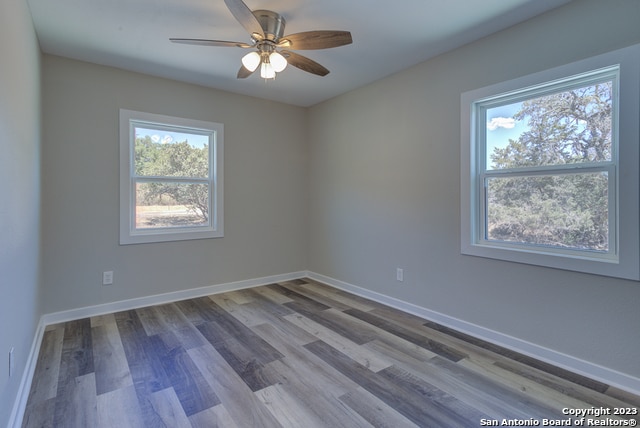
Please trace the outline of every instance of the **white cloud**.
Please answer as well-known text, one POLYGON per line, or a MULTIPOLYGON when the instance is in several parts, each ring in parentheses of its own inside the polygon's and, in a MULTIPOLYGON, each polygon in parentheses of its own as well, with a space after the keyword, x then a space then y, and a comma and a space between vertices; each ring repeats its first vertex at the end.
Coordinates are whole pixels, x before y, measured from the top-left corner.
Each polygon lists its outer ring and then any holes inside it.
POLYGON ((173 141, 173 137, 170 135, 165 135, 162 139, 162 144, 167 144, 172 142, 173 141))
POLYGON ((511 118, 499 117, 493 117, 487 124, 487 130, 493 131, 499 128, 513 129, 515 126, 515 119, 511 118))
POLYGON ((158 143, 160 141, 160 137, 157 135, 153 135, 152 134, 151 139, 154 143, 158 143))

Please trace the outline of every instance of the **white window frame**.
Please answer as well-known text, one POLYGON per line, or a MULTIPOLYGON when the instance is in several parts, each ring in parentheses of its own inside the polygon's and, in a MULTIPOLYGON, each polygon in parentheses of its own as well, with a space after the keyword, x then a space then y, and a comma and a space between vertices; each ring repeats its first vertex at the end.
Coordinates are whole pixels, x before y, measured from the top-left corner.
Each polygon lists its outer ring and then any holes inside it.
MULTIPOLYGON (((174 117, 130 110, 120 109, 120 245, 213 238, 224 237, 223 220, 223 163, 224 129, 223 124, 219 123, 174 117), (135 175, 134 155, 135 141, 134 128, 141 125, 161 130, 181 131, 210 136, 209 153, 209 177, 195 180, 207 183, 209 190, 209 220, 207 225, 200 226, 136 229, 135 224, 136 211, 135 192, 136 182, 141 179, 135 175)), ((194 182, 193 178, 169 177, 174 181, 194 182)))
MULTIPOLYGON (((523 77, 466 92, 461 95, 461 254, 477 256, 581 272, 636 280, 640 280, 640 218, 639 214, 640 196, 640 128, 638 121, 640 114, 640 45, 633 46, 523 77), (619 86, 617 103, 618 115, 614 120, 613 133, 617 135, 617 143, 612 151, 612 161, 595 164, 573 165, 566 170, 586 172, 607 171, 609 178, 609 222, 610 228, 609 251, 603 252, 572 250, 487 240, 485 230, 484 181, 487 176, 500 176, 500 170, 494 170, 488 174, 485 170, 486 155, 484 137, 485 122, 481 106, 490 105, 491 101, 508 95, 519 101, 518 94, 523 94, 542 86, 556 91, 576 76, 582 75, 582 82, 589 84, 588 73, 611 72, 617 68, 619 86)), ((552 171, 559 167, 548 167, 552 171)), ((541 170, 534 173, 545 173, 541 170)))

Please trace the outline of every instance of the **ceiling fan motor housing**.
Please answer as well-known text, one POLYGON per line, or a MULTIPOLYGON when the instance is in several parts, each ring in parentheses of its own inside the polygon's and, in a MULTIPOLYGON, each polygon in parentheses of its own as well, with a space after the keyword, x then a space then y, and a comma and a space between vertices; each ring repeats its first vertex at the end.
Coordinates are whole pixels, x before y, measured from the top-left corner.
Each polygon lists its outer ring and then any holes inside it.
POLYGON ((265 39, 273 41, 277 43, 278 41, 284 34, 286 22, 283 16, 275 12, 267 10, 256 10, 252 12, 260 24, 264 31, 265 39))

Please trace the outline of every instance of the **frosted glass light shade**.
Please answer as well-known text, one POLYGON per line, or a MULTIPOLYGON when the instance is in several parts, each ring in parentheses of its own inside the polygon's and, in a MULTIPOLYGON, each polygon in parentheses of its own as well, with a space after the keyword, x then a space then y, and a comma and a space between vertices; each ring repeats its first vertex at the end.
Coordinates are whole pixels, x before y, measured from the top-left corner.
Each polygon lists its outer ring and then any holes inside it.
POLYGON ((272 52, 269 57, 270 62, 275 72, 280 72, 284 70, 288 64, 284 56, 277 52, 272 52))
POLYGON ((242 58, 242 63, 244 67, 248 70, 252 72, 254 72, 260 64, 261 60, 261 59, 260 55, 256 52, 254 51, 249 53, 242 58))
POLYGON ((261 77, 265 79, 275 79, 276 72, 271 64, 267 62, 263 62, 261 66, 261 77))

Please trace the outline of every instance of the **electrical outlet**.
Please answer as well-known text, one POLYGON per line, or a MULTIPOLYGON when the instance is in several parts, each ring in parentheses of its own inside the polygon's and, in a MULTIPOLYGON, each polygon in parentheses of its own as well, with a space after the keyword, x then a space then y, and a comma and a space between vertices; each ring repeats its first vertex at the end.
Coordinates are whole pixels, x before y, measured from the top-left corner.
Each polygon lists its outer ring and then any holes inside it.
POLYGON ((396 280, 400 282, 403 282, 404 278, 404 273, 402 268, 397 268, 396 271, 396 280))
POLYGON ((15 363, 14 365, 14 347, 11 347, 9 351, 9 377, 11 377, 13 375, 15 363))
POLYGON ((107 271, 103 272, 103 279, 102 284, 105 285, 112 285, 113 283, 113 271, 107 271))

